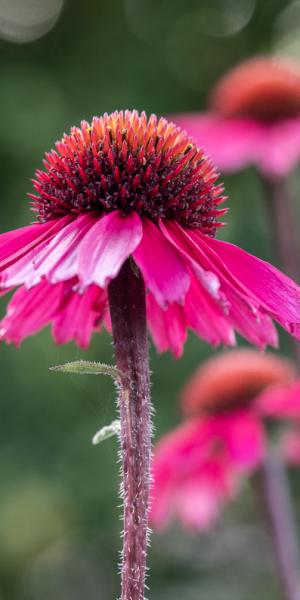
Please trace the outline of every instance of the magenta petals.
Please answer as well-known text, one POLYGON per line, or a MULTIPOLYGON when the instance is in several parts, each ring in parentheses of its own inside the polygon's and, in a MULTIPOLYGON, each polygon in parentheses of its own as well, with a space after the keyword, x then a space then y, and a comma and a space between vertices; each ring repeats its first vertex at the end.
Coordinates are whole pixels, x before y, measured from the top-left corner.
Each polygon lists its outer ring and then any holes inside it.
POLYGON ((26 253, 33 247, 46 238, 53 232, 62 228, 66 222, 70 221, 70 217, 54 220, 42 224, 40 223, 35 223, 31 225, 7 232, 0 235, 0 271, 8 264, 16 260, 21 256, 26 253))
POLYGON ((183 303, 187 291, 190 284, 190 276, 182 258, 176 250, 166 239, 161 232, 159 228, 148 219, 143 218, 143 236, 139 245, 133 253, 134 258, 142 273, 147 287, 153 294, 160 307, 165 308, 172 302, 183 303))
POLYGON ((93 225, 85 237, 80 247, 78 261, 78 274, 82 287, 84 288, 93 283, 103 288, 117 275, 126 259, 133 253, 141 240, 143 233, 141 220, 137 213, 133 211, 125 217, 120 211, 113 211, 100 219, 93 225))
POLYGON ((236 246, 227 242, 205 238, 205 243, 218 255, 224 266, 248 293, 250 298, 253 297, 261 309, 279 323, 298 339, 300 336, 300 288, 290 279, 270 264, 262 260, 255 257, 236 246))
POLYGON ((9 313, 4 319, 3 339, 19 343, 27 335, 23 332, 42 328, 42 317, 34 303, 42 297, 41 305, 47 302, 46 290, 50 284, 49 297, 57 298, 60 282, 66 284, 63 297, 59 302, 60 315, 55 316, 51 306, 44 311, 53 325, 54 338, 61 344, 74 338, 83 347, 87 347, 92 332, 103 318, 106 324, 110 316, 104 306, 95 310, 92 300, 96 289, 105 291, 105 305, 107 285, 119 272, 124 262, 131 256, 139 268, 146 284, 148 327, 158 351, 170 350, 178 358, 182 353, 189 328, 214 347, 221 343, 231 346, 236 344, 235 331, 262 349, 268 344, 277 347, 277 334, 272 319, 278 322, 295 337, 300 339, 300 288, 287 277, 267 263, 226 242, 218 241, 194 229, 184 228, 175 221, 161 220, 157 225, 133 211, 126 215, 117 210, 100 217, 93 211, 77 216, 72 215, 5 234, 0 237, 0 295, 21 285, 22 308, 18 305, 23 316, 23 302, 32 306, 32 318, 21 323, 15 305, 15 295, 9 305, 9 313), (66 301, 66 291, 71 285, 72 291, 66 301), (18 328, 15 322, 20 324, 20 335, 16 333, 18 328), (82 336, 79 332, 81 322, 82 336))
POLYGON ((67 281, 77 275, 78 254, 81 242, 85 235, 95 223, 95 217, 89 213, 78 217, 73 221, 67 225, 52 238, 36 255, 34 259, 34 269, 35 279, 40 279, 44 276, 50 283, 56 283, 62 281, 67 281))
POLYGON ((174 357, 179 358, 182 354, 184 344, 187 338, 187 325, 184 307, 175 303, 171 304, 168 308, 162 309, 157 302, 153 294, 149 293, 147 297, 147 311, 148 327, 158 352, 164 352, 170 349, 174 357))
POLYGON ((300 117, 284 119, 279 122, 270 125, 266 124, 264 130, 262 141, 258 147, 256 153, 256 163, 262 172, 267 175, 284 176, 291 172, 299 163, 300 155, 300 117))
POLYGON ((34 261, 39 251, 48 244, 52 237, 66 226, 73 218, 68 216, 42 224, 36 224, 0 235, 0 286, 2 289, 16 286, 25 282, 27 278, 34 279, 34 261))
POLYGON ((63 344, 73 340, 80 346, 84 348, 88 346, 93 331, 98 329, 103 318, 107 303, 107 294, 96 286, 90 286, 87 291, 81 294, 75 291, 77 286, 75 279, 53 285, 45 280, 29 289, 23 286, 15 293, 8 305, 7 313, 0 323, 0 340, 4 340, 8 343, 13 343, 17 346, 27 337, 35 334, 48 324, 52 323, 52 331, 54 339, 58 344, 63 344))
POLYGON ((278 385, 267 389, 257 397, 255 405, 258 412, 264 417, 272 419, 287 419, 296 420, 299 424, 300 420, 300 380, 283 385, 278 385))
POLYGON ((215 347, 221 343, 233 347, 236 343, 234 329, 229 321, 224 314, 221 306, 209 296, 206 288, 201 287, 194 277, 186 298, 185 309, 186 324, 203 339, 215 347))
POLYGON ((9 343, 13 343, 17 346, 27 337, 35 334, 48 324, 52 319, 60 307, 65 284, 63 283, 53 286, 45 281, 28 290, 23 286, 15 293, 8 305, 6 316, 2 320, 0 324, 0 340, 4 340, 9 343))
MULTIPOLYGON (((261 309, 261 303, 231 272, 225 265, 220 251, 220 256, 210 248, 210 242, 216 242, 196 230, 187 230, 174 223, 163 223, 163 232, 175 246, 185 257, 189 256, 191 267, 195 263, 198 267, 194 272, 193 283, 186 300, 186 312, 190 312, 190 305, 197 306, 195 299, 203 297, 202 308, 202 319, 206 318, 206 325, 211 331, 210 336, 214 335, 213 331, 216 325, 220 332, 215 336, 215 343, 225 342, 230 345, 234 345, 234 337, 233 330, 237 331, 252 343, 264 348, 267 344, 277 346, 277 335, 272 323, 267 309, 261 309), (221 331, 223 321, 226 321, 226 327, 221 331), (199 275, 200 266, 202 270, 199 275)), ((200 334, 200 330, 196 329, 199 335, 207 340, 207 335, 200 334)), ((193 321, 198 317, 194 310, 193 321)), ((188 323, 194 328, 193 323, 188 323)))
POLYGON ((236 469, 245 470, 250 470, 256 468, 262 461, 265 453, 266 439, 263 425, 258 417, 256 416, 254 411, 248 410, 236 410, 224 416, 215 417, 219 428, 219 435, 227 449, 230 458, 236 469))
POLYGON ((221 431, 222 417, 219 424, 216 419, 199 419, 182 424, 170 434, 165 436, 158 444, 154 455, 153 468, 154 489, 150 518, 151 523, 159 529, 165 526, 172 517, 177 516, 186 527, 194 529, 203 530, 213 525, 217 519, 221 509, 225 502, 230 500, 236 491, 236 483, 227 449, 223 445, 223 440, 221 431))
POLYGON ((106 291, 99 289, 98 286, 90 285, 84 293, 78 293, 72 292, 68 294, 60 309, 53 319, 52 324, 52 333, 55 341, 59 344, 64 344, 73 340, 82 348, 88 348, 93 332, 99 329, 104 316, 107 303, 107 296, 106 291))

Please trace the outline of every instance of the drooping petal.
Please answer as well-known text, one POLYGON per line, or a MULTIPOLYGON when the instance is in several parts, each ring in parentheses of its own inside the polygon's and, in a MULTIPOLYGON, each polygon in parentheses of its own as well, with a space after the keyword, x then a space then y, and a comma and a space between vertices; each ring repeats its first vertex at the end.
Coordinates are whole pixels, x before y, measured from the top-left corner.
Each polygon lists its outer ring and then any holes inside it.
MULTIPOLYGON (((199 292, 203 295, 203 287, 208 301, 206 304, 208 313, 204 312, 202 318, 206 318, 207 328, 211 325, 211 315, 212 311, 227 322, 228 338, 225 343, 233 344, 233 335, 230 329, 234 328, 253 344, 263 347, 267 344, 277 346, 277 334, 269 316, 261 310, 259 300, 244 287, 232 274, 217 254, 213 252, 207 242, 207 236, 202 235, 197 231, 184 229, 177 224, 163 222, 161 227, 164 234, 186 258, 189 256, 191 267, 195 263, 199 266, 194 272, 198 280, 199 292), (203 277, 203 273, 198 274, 201 267, 207 277, 203 277), (220 285, 216 285, 212 275, 217 279, 220 285)), ((218 342, 226 340, 218 336, 218 342)), ((186 304, 188 309, 188 295, 186 304)), ((204 338, 208 338, 198 331, 204 338)), ((199 303, 199 312, 202 310, 199 303)), ((194 284, 193 289, 198 290, 194 284)))
POLYGON ((163 352, 170 349, 175 357, 178 358, 181 356, 187 336, 185 315, 183 306, 174 303, 164 310, 159 305, 151 292, 147 297, 147 313, 148 327, 156 347, 159 352, 163 352))
POLYGON ((39 331, 49 323, 55 315, 61 304, 64 291, 64 283, 53 286, 44 281, 30 289, 26 289, 24 285, 14 294, 8 305, 6 316, 2 320, 0 324, 0 340, 12 343, 18 346, 26 337, 33 335, 39 331))
POLYGON ((224 504, 229 501, 238 490, 238 476, 228 459, 228 453, 222 442, 218 424, 209 418, 194 420, 179 426, 172 432, 161 439, 156 447, 153 464, 153 503, 151 508, 150 519, 154 526, 158 528, 164 527, 172 517, 177 516, 186 527, 196 529, 206 529, 215 523, 224 504))
POLYGON ((272 387, 268 388, 256 398, 255 406, 259 413, 266 417, 278 419, 283 419, 300 420, 300 381, 298 381, 272 387))
POLYGON ((178 492, 184 481, 187 481, 186 473, 188 470, 192 481, 195 470, 204 459, 205 451, 202 443, 206 435, 206 430, 202 432, 202 425, 199 430, 199 420, 195 420, 181 425, 171 432, 160 439, 156 447, 153 463, 153 480, 154 482, 152 494, 153 498, 150 517, 152 523, 158 528, 165 526, 176 510, 176 503, 174 500, 178 492), (193 468, 190 470, 192 456, 194 456, 193 463, 193 468))
POLYGON ((207 245, 219 258, 223 262, 224 266, 244 289, 248 292, 249 296, 254 298, 263 311, 268 314, 298 339, 300 339, 300 288, 290 279, 273 266, 263 260, 259 259, 230 243, 208 238, 203 239, 203 236, 198 232, 191 235, 207 245))
POLYGON ((229 346, 234 346, 236 342, 233 328, 229 321, 224 314, 221 307, 213 298, 209 296, 207 289, 202 287, 193 276, 191 285, 187 295, 184 310, 187 325, 190 327, 203 339, 214 346, 224 343, 229 346))
POLYGON ((9 257, 9 262, 12 262, 27 252, 50 234, 64 226, 70 219, 70 216, 66 218, 50 220, 45 223, 37 223, 1 234, 0 235, 0 268, 3 268, 3 261, 9 257))
POLYGON ((70 223, 55 235, 37 254, 34 261, 35 271, 35 277, 38 278, 46 277, 51 283, 55 283, 71 279, 77 275, 78 269, 77 259, 81 242, 84 236, 95 223, 95 215, 89 213, 80 216, 70 223))
POLYGON ((183 302, 190 283, 190 279, 187 267, 179 254, 162 234, 159 228, 148 219, 143 218, 143 236, 139 245, 136 249, 133 254, 135 260, 141 270, 147 287, 153 294, 160 307, 165 308, 172 302, 183 302))
POLYGON ((80 246, 78 262, 78 275, 83 288, 84 288, 94 283, 103 288, 117 275, 124 262, 134 251, 141 240, 143 233, 141 219, 135 211, 125 216, 119 211, 113 211, 97 221, 84 238, 80 246))
POLYGON ((300 117, 285 120, 269 125, 265 125, 265 129, 262 142, 257 148, 257 157, 256 162, 259 168, 265 173, 270 175, 281 176, 285 175, 292 171, 299 163, 300 155, 300 117))
POLYGON ((190 113, 190 114, 173 115, 174 122, 188 131, 215 162, 221 170, 233 172, 242 168, 250 164, 256 164, 258 156, 262 156, 262 151, 265 147, 265 131, 263 125, 253 119, 236 117, 237 118, 225 118, 212 113, 190 113))
POLYGON ((64 227, 59 229, 57 233, 52 231, 52 236, 42 240, 32 249, 4 270, 1 275, 3 284, 8 287, 15 287, 26 283, 26 287, 31 287, 39 283, 44 276, 52 283, 56 283, 60 281, 66 281, 77 275, 77 258, 80 242, 86 232, 94 223, 94 218, 89 215, 83 215, 72 221, 67 223, 64 227))
POLYGON ((232 411, 227 415, 218 417, 218 421, 216 424, 216 432, 225 445, 229 455, 229 459, 237 468, 249 470, 258 466, 263 458, 266 444, 264 430, 259 418, 249 410, 237 411, 232 411))
POLYGON ((218 520, 225 501, 229 502, 236 491, 236 486, 230 470, 223 467, 217 463, 204 466, 198 475, 184 482, 173 491, 173 496, 174 510, 184 527, 192 531, 205 531, 210 529, 216 524, 218 520), (224 487, 228 490, 224 494, 224 487))
POLYGON ((69 294, 65 302, 53 320, 52 332, 55 341, 59 344, 64 344, 74 340, 81 348, 87 348, 89 344, 93 332, 99 328, 100 323, 103 318, 107 302, 107 292, 92 284, 84 293, 73 293, 69 294))
POLYGON ((15 293, 8 305, 7 313, 0 323, 0 340, 19 345, 26 338, 38 332, 48 324, 52 323, 52 331, 54 339, 58 344, 63 344, 73 340, 84 349, 88 346, 93 331, 97 330, 106 310, 107 298, 106 292, 95 286, 90 286, 84 293, 77 293, 78 283, 75 279, 65 282, 51 284, 45 280, 30 289, 23 286, 15 293))
POLYGON ((0 238, 0 288, 7 288, 22 284, 29 278, 34 280, 35 276, 35 259, 41 249, 45 247, 53 237, 73 220, 73 216, 68 216, 60 219, 56 219, 43 224, 37 224, 4 234, 0 238))

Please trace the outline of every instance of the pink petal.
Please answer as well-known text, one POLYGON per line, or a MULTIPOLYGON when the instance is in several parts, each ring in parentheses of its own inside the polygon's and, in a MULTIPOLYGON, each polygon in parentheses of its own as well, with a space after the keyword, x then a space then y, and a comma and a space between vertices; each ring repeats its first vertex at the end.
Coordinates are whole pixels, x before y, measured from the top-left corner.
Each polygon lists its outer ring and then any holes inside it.
POLYGON ((100 219, 96 222, 82 241, 79 252, 78 267, 79 278, 84 288, 93 283, 103 288, 117 275, 126 259, 133 253, 140 241, 143 234, 141 221, 137 213, 133 212, 125 216, 119 211, 113 211, 100 219))
POLYGON ((228 461, 226 448, 222 444, 219 419, 196 419, 180 426, 160 440, 155 450, 153 465, 154 488, 152 492, 153 500, 150 517, 152 523, 159 528, 165 526, 171 517, 177 515, 186 527, 194 529, 206 529, 214 524, 224 503, 229 501, 237 491, 237 484, 238 480, 232 467, 228 461))
POLYGON ((186 323, 203 339, 214 346, 224 343, 229 346, 234 346, 236 342, 234 331, 229 321, 224 315, 220 306, 209 295, 206 289, 199 285, 199 284, 193 277, 192 283, 187 295, 184 308, 186 323))
POLYGON ((204 148, 207 153, 221 170, 233 172, 246 166, 257 162, 257 158, 261 148, 264 148, 265 134, 264 127, 259 122, 252 119, 242 118, 238 117, 234 118, 224 118, 212 113, 192 113, 190 114, 180 114, 172 116, 172 120, 181 127, 187 130, 189 134, 193 136, 199 146, 204 148))
POLYGON ((107 300, 107 293, 95 286, 90 286, 84 293, 80 294, 74 290, 78 284, 75 279, 53 285, 43 280, 41 283, 29 289, 22 287, 14 294, 8 306, 6 315, 0 324, 0 340, 18 345, 27 337, 35 334, 49 323, 53 324, 52 330, 54 339, 58 344, 63 344, 73 340, 80 346, 84 348, 88 346, 93 331, 97 330, 106 310, 107 300))
POLYGON ((257 149, 257 162, 259 167, 267 174, 278 176, 282 176, 287 174, 295 168, 299 162, 300 154, 300 119, 298 117, 294 119, 290 119, 274 124, 265 127, 263 143, 257 149))
MULTIPOLYGON (((206 299, 201 309, 202 315, 198 318, 206 321, 207 331, 211 330, 216 343, 223 341, 232 345, 234 341, 232 328, 236 329, 251 342, 263 347, 268 343, 276 346, 277 342, 276 332, 269 317, 260 310, 260 304, 256 297, 252 294, 235 278, 217 254, 209 246, 210 238, 201 234, 197 230, 185 230, 177 224, 164 222, 161 226, 164 234, 186 258, 190 256, 191 264, 197 263, 207 275, 205 279, 195 270, 199 282, 197 287, 193 278, 193 285, 187 297, 186 306, 186 313, 188 313, 190 299, 194 300, 198 294, 204 295, 206 299), (228 325, 224 330, 224 337, 213 334, 214 326, 220 327, 223 319, 228 325), (217 320, 212 325, 212 314, 219 315, 217 320), (212 274, 219 283, 217 287, 214 281, 212 274), (211 280, 212 285, 208 285, 211 280)), ((196 329, 201 336, 209 340, 208 334, 196 329)), ((191 315, 187 321, 195 329, 191 315)), ((197 307, 195 302, 193 319, 195 320, 197 307)))
POLYGON ((11 231, 0 235, 0 272, 10 264, 16 261, 46 239, 48 239, 72 220, 73 217, 68 216, 42 223, 36 223, 32 225, 11 231))
POLYGON ((248 470, 257 467, 261 462, 264 456, 266 440, 265 439, 264 429, 260 421, 255 414, 245 410, 246 411, 233 411, 229 414, 219 418, 219 435, 226 447, 229 454, 229 458, 236 467, 248 470))
POLYGON ((190 283, 190 278, 186 267, 180 255, 165 238, 157 226, 152 223, 149 219, 143 218, 143 236, 141 242, 133 254, 135 260, 141 270, 147 287, 153 294, 157 302, 162 308, 166 308, 169 303, 176 302, 182 303, 190 283))
POLYGON ((300 419, 300 381, 296 381, 284 385, 280 385, 269 388, 258 397, 256 401, 256 408, 263 416, 272 418, 285 419, 300 419))
POLYGON ((186 528, 192 531, 205 531, 211 529, 216 523, 219 517, 222 506, 218 492, 209 482, 196 477, 188 482, 174 492, 173 500, 178 517, 186 528))
POLYGON ((100 289, 96 285, 91 285, 85 292, 81 294, 74 292, 68 295, 66 301, 60 309, 57 315, 53 320, 52 332, 55 341, 59 344, 64 344, 74 340, 81 348, 88 348, 92 334, 97 329, 99 329, 99 325, 103 317, 107 302, 107 295, 105 291, 100 289))
POLYGON ((44 276, 52 283, 56 283, 62 281, 66 281, 78 275, 78 269, 77 260, 81 242, 85 235, 95 223, 95 216, 88 213, 78 217, 59 232, 37 252, 34 262, 35 273, 35 277, 40 279, 44 276))
MULTIPOLYGON (((191 461, 189 461, 191 454, 195 454, 195 446, 200 449, 200 458, 202 455, 202 435, 199 431, 199 422, 197 420, 181 425, 161 439, 156 447, 153 465, 153 476, 154 484, 152 492, 153 499, 150 517, 151 521, 156 527, 160 528, 166 525, 176 507, 174 500, 177 492, 184 479, 186 471, 191 461)), ((202 458, 196 459, 196 466, 202 458)))
POLYGON ((160 307, 153 295, 150 293, 147 297, 147 315, 148 327, 149 329, 158 352, 163 352, 170 349, 175 357, 178 358, 181 356, 187 336, 185 315, 183 307, 177 304, 173 304, 164 310, 160 307))
POLYGON ((51 244, 52 239, 59 235, 64 235, 64 230, 70 225, 72 226, 72 218, 70 223, 70 216, 46 223, 47 227, 45 230, 42 225, 36 225, 34 230, 27 233, 24 238, 24 246, 21 247, 22 235, 15 237, 8 242, 4 242, 0 249, 0 255, 3 249, 3 258, 0 268, 0 285, 4 288, 12 288, 26 283, 27 287, 37 284, 41 279, 36 270, 36 264, 41 252, 51 244), (35 239, 31 238, 35 232, 35 239), (7 254, 10 247, 11 253, 7 254))
POLYGON ((64 284, 51 285, 46 282, 43 282, 29 290, 24 287, 20 288, 13 296, 8 306, 6 315, 0 324, 0 340, 18 345, 27 337, 35 334, 49 323, 59 308, 61 303, 64 291, 64 284))
POLYGON ((207 237, 203 241, 204 236, 197 232, 194 236, 213 250, 223 263, 225 267, 248 294, 254 298, 262 310, 269 314, 273 319, 277 321, 292 334, 300 339, 300 288, 290 279, 270 264, 249 254, 241 249, 227 242, 212 239, 207 237))

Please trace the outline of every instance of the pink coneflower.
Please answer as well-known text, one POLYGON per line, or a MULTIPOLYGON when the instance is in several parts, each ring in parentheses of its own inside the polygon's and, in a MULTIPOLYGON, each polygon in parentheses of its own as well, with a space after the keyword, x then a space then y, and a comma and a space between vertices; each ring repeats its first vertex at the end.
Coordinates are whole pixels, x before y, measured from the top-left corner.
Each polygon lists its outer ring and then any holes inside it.
POLYGON ((56 149, 46 154, 43 170, 37 171, 34 186, 37 193, 30 196, 38 219, 32 225, 0 235, 0 293, 19 287, 9 304, 7 313, 1 323, 0 339, 17 344, 51 322, 54 340, 59 344, 72 340, 87 348, 93 331, 99 329, 103 323, 112 328, 120 388, 121 449, 123 474, 124 522, 122 580, 122 600, 143 600, 147 537, 151 433, 147 325, 159 351, 170 349, 178 357, 181 353, 189 327, 211 344, 224 343, 234 345, 236 330, 257 346, 277 345, 277 335, 272 320, 277 321, 296 338, 300 339, 300 288, 272 266, 230 244, 215 239, 220 217, 227 210, 219 208, 224 200, 222 185, 216 185, 217 173, 203 152, 188 135, 172 123, 132 111, 125 111, 94 118, 91 125, 85 122, 56 144, 56 149))
POLYGON ((217 83, 210 96, 210 112, 177 115, 173 118, 178 125, 188 129, 196 140, 200 140, 206 151, 212 156, 216 163, 222 170, 233 172, 251 164, 256 165, 264 174, 280 176, 289 172, 299 163, 300 153, 300 68, 297 62, 287 58, 263 57, 249 59, 234 68, 217 83))
POLYGON ((185 527, 193 531, 209 529, 216 523, 224 506, 237 497, 243 477, 258 473, 259 491, 263 493, 279 571, 286 598, 296 600, 299 589, 297 544, 294 537, 290 499, 280 459, 268 449, 268 423, 286 421, 294 424, 300 417, 300 382, 296 380, 296 373, 292 364, 286 360, 270 354, 263 355, 255 351, 242 349, 223 354, 209 360, 201 366, 184 388, 182 395, 182 407, 184 415, 188 420, 160 440, 155 450, 153 467, 154 483, 151 521, 158 529, 166 526, 171 518, 177 517, 185 527))
POLYGON ((0 235, 0 289, 4 292, 19 286, 8 306, 7 314, 1 323, 1 339, 17 344, 49 323, 56 343, 63 343, 74 340, 84 348, 88 345, 92 332, 100 328, 108 315, 107 285, 116 277, 127 260, 132 260, 140 271, 147 289, 147 318, 150 331, 159 351, 170 348, 177 357, 181 354, 189 327, 211 344, 235 344, 235 329, 251 342, 262 347, 267 344, 276 345, 278 339, 271 319, 277 321, 298 339, 300 334, 300 289, 273 267, 230 244, 215 239, 220 217, 226 210, 218 208, 224 200, 221 185, 215 185, 217 175, 211 163, 190 138, 173 124, 153 116, 126 111, 93 119, 91 126, 85 122, 56 144, 56 149, 46 154, 44 162, 45 170, 37 171, 34 183, 36 194, 31 196, 38 221, 32 225, 0 235))
MULTIPOLYGON (((172 515, 177 514, 185 525, 200 529, 210 527, 219 516, 221 506, 236 495, 242 475, 258 467, 265 455, 267 440, 265 428, 265 418, 284 419, 297 417, 300 413, 300 395, 297 402, 291 398, 289 382, 295 380, 295 370, 288 361, 271 354, 261 354, 256 351, 241 349, 212 358, 202 365, 186 385, 182 394, 182 412, 189 420, 159 442, 155 451, 154 470, 156 484, 152 512, 153 523, 159 526, 164 525, 172 515)), ((299 395, 300 385, 293 383, 297 388, 299 395)))

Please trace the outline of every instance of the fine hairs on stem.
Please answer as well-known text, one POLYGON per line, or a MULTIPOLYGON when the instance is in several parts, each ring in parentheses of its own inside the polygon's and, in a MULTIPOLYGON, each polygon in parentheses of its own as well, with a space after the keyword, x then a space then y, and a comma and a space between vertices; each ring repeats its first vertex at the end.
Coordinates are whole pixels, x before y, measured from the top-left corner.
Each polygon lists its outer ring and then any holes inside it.
POLYGON ((124 523, 122 561, 121 569, 122 575, 122 585, 121 596, 122 600, 144 600, 147 546, 148 540, 148 526, 151 444, 151 421, 150 382, 146 317, 145 288, 144 282, 137 269, 133 269, 131 261, 127 259, 118 276, 109 284, 108 291, 117 369, 122 373, 119 397, 120 422, 121 426, 120 437, 122 472, 122 480, 121 491, 124 503, 123 512, 124 523))

